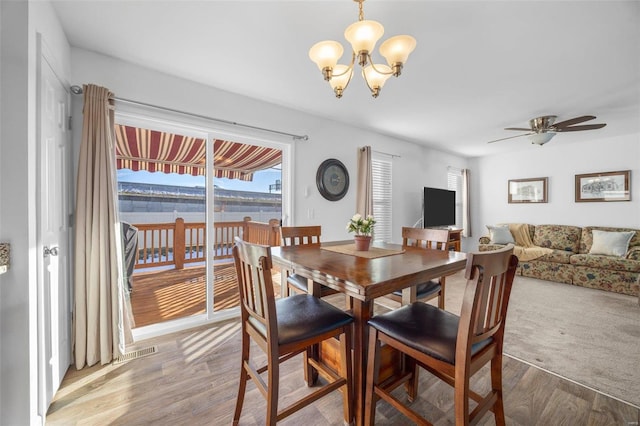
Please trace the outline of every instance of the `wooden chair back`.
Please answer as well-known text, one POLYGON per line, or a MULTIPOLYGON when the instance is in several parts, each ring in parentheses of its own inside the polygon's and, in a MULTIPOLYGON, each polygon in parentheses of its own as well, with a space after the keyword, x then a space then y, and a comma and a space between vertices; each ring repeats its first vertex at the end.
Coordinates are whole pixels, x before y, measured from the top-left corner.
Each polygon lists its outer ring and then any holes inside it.
POLYGON ((452 314, 423 303, 415 303, 373 318, 369 321, 370 329, 365 424, 374 424, 376 401, 379 397, 390 403, 417 424, 431 424, 413 409, 390 394, 390 390, 407 380, 406 386, 410 402, 417 396, 419 366, 423 368, 454 387, 454 408, 456 425, 476 424, 487 411, 494 411, 496 425, 505 425, 502 384, 502 360, 505 319, 518 260, 513 253, 513 244, 499 250, 468 254, 465 276, 467 280, 455 342, 451 337, 452 314), (387 380, 379 383, 380 349, 382 342, 408 355, 408 375, 395 382, 387 380), (491 363, 489 392, 483 396, 470 388, 470 378, 487 363, 491 363), (475 400, 476 404, 471 413, 469 399, 475 400), (421 342, 418 347, 408 342, 414 341, 421 342), (377 318, 384 318, 383 323, 377 318))
POLYGON ((517 265, 519 261, 513 253, 513 246, 509 245, 501 250, 472 253, 468 254, 465 276, 467 282, 462 305, 457 340, 456 364, 471 357, 472 345, 492 337, 494 342, 497 346, 497 351, 501 352, 504 332, 505 319, 517 265))
POLYGON ((264 336, 277 335, 277 324, 275 314, 275 298, 271 272, 272 262, 270 247, 251 244, 244 241, 239 237, 235 237, 235 244, 233 252, 238 280, 241 303, 241 318, 245 325, 255 327, 250 318, 256 321, 268 330, 264 336), (273 335, 270 331, 276 331, 273 335))
POLYGON ((403 247, 409 247, 430 248, 443 250, 447 250, 450 237, 448 229, 438 229, 420 228, 402 227, 402 241, 403 247))
POLYGON ((277 308, 281 310, 279 318, 276 306, 271 272, 272 266, 271 247, 243 241, 241 237, 235 237, 235 245, 233 249, 241 301, 242 344, 241 355, 241 371, 235 410, 232 424, 239 424, 245 397, 247 381, 252 379, 266 400, 266 425, 275 426, 277 422, 305 407, 335 390, 342 391, 344 424, 353 424, 351 349, 351 331, 353 319, 350 315, 311 295, 298 295, 280 300, 277 308), (316 389, 279 410, 278 403, 281 363, 301 353, 303 354, 305 378, 309 387, 313 385, 318 374, 326 380, 326 384, 318 385, 316 389), (318 357, 317 348, 321 341, 339 339, 338 372, 318 357), (251 359, 251 339, 267 356, 266 364, 259 367, 256 362, 262 358, 251 359))
POLYGON ((281 237, 281 242, 283 246, 306 245, 315 245, 320 244, 321 230, 321 226, 284 226, 280 227, 281 237))

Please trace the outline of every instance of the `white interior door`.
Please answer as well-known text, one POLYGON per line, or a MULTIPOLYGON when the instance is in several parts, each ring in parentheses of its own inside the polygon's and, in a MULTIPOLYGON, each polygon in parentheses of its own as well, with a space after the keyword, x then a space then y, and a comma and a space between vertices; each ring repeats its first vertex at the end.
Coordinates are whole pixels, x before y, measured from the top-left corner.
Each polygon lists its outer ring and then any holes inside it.
POLYGON ((69 113, 69 95, 44 56, 41 58, 40 93, 40 130, 37 153, 39 164, 38 189, 39 212, 38 221, 38 239, 42 257, 39 263, 38 286, 38 361, 39 415, 44 415, 70 364, 71 358, 71 311, 70 296, 68 227, 69 207, 69 180, 68 159, 70 138, 67 130, 69 113))

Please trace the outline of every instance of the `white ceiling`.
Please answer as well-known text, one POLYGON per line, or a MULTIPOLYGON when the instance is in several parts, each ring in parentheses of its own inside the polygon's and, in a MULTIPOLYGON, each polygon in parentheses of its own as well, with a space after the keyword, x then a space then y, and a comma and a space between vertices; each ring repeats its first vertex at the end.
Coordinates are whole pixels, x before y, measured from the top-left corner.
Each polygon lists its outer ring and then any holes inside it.
POLYGON ((640 1, 409 1, 369 0, 364 3, 365 19, 377 20, 385 26, 384 38, 405 33, 417 38, 417 46, 399 78, 390 78, 377 99, 372 99, 360 74, 356 75, 341 100, 336 99, 315 64, 308 59, 308 49, 319 40, 334 39, 349 47, 343 36, 344 29, 359 17, 355 1, 215 1, 139 1, 51 0, 70 44, 222 89, 373 130, 391 136, 467 156, 477 156, 516 150, 545 148, 531 145, 526 136, 492 144, 485 142, 518 134, 503 127, 527 127, 529 118, 552 114, 560 121, 582 115, 595 115, 598 119, 584 124, 605 122, 608 126, 599 130, 559 134, 548 144, 567 144, 640 132, 640 1))

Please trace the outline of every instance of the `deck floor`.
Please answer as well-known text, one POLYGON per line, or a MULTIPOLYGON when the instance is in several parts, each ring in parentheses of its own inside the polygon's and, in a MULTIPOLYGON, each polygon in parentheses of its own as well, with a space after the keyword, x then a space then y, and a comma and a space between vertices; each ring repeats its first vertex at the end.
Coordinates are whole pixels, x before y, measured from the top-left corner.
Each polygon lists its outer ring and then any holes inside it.
MULTIPOLYGON (((134 272, 131 296, 131 304, 136 328, 189 316, 206 313, 206 293, 205 266, 194 266, 179 270, 173 269, 169 270, 146 272, 134 272)), ((214 310, 218 311, 238 306, 239 301, 235 267, 233 262, 214 265, 214 310)), ((278 271, 274 275, 274 287, 277 298, 280 292, 280 276, 278 271)))

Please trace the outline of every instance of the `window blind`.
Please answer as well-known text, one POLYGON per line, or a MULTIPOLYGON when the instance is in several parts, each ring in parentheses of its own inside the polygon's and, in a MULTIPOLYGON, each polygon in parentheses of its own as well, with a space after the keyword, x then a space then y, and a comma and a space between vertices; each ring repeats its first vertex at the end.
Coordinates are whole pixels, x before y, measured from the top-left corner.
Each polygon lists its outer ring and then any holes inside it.
POLYGON ((447 174, 447 181, 448 187, 447 189, 456 191, 456 201, 455 208, 456 226, 461 228, 462 224, 462 215, 463 211, 462 204, 462 169, 458 168, 450 167, 449 166, 447 174))
POLYGON ((374 236, 375 241, 391 242, 392 236, 392 162, 389 160, 385 160, 373 157, 372 162, 373 209, 373 214, 376 221, 374 236))

